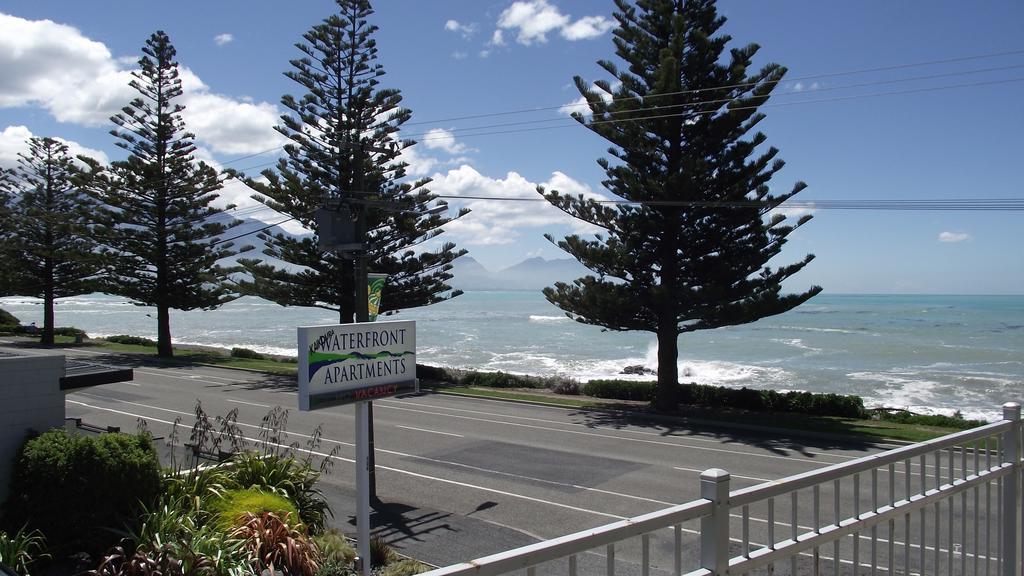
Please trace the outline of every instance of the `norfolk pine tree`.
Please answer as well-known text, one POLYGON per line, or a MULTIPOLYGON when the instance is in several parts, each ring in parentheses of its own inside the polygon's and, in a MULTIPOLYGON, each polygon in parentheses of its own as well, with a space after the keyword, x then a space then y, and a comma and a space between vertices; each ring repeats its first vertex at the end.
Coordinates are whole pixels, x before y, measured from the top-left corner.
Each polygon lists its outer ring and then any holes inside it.
POLYGON ((13 289, 13 253, 10 247, 10 243, 13 238, 13 223, 11 217, 10 195, 7 190, 10 185, 11 174, 7 170, 0 168, 0 297, 14 294, 13 289))
POLYGON ((28 141, 28 152, 19 154, 18 164, 0 183, 0 195, 13 199, 5 210, 5 229, 3 251, 4 279, 9 287, 5 291, 19 295, 37 297, 43 299, 43 321, 41 344, 54 344, 54 299, 88 293, 95 290, 97 277, 101 270, 96 243, 91 239, 86 216, 91 202, 75 183, 79 171, 65 144, 51 138, 32 137, 28 141))
POLYGON ((89 189, 101 206, 96 212, 96 233, 106 245, 112 276, 103 290, 126 297, 138 304, 157 308, 158 356, 173 356, 169 310, 214 309, 234 297, 225 284, 227 271, 216 264, 218 260, 234 255, 230 243, 217 243, 217 237, 240 221, 217 219, 225 210, 211 206, 222 183, 211 166, 194 160, 194 135, 186 131, 181 115, 184 107, 175 100, 182 95, 175 50, 166 34, 159 30, 148 39, 130 84, 140 95, 111 119, 119 127, 110 132, 129 154, 125 160, 113 162, 105 171, 93 161, 89 189))
POLYGON ((314 212, 328 200, 351 202, 351 210, 366 210, 369 271, 388 275, 379 312, 430 305, 456 295, 447 283, 451 278, 451 262, 466 252, 446 242, 433 251, 413 252, 414 248, 438 236, 450 218, 424 214, 434 197, 426 188, 429 178, 408 183, 400 151, 415 144, 412 140, 399 140, 398 132, 412 113, 402 106, 400 90, 378 88, 384 68, 376 62, 377 50, 373 35, 377 28, 366 21, 373 11, 368 0, 336 0, 340 12, 330 16, 303 35, 304 41, 295 45, 304 56, 291 62, 293 69, 285 74, 306 92, 299 100, 287 94, 281 102, 289 111, 276 129, 290 141, 275 170, 263 171, 264 180, 245 181, 259 193, 253 198, 303 224, 314 236, 297 237, 283 233, 262 233, 266 256, 288 264, 287 269, 256 259, 240 259, 252 280, 240 282, 241 290, 287 306, 319 307, 337 312, 341 323, 353 322, 357 292, 365 299, 366 287, 355 287, 353 259, 320 248, 314 212))
POLYGON ((609 205, 540 189, 547 200, 569 214, 603 229, 593 240, 571 235, 556 244, 597 274, 544 289, 546 298, 578 321, 616 330, 654 331, 658 342, 658 380, 653 407, 660 410, 675 410, 678 391, 678 338, 681 333, 746 323, 790 310, 821 291, 817 285, 802 293, 781 295, 781 283, 813 260, 813 254, 794 264, 771 268, 766 264, 779 253, 789 234, 812 218, 807 214, 791 224, 775 209, 806 186, 800 181, 787 193, 771 194, 767 183, 783 166, 775 148, 764 149, 765 135, 751 130, 765 117, 756 109, 765 102, 786 71, 773 63, 748 76, 756 44, 724 51, 731 38, 717 33, 726 20, 717 14, 714 0, 636 0, 616 0, 618 28, 614 31, 617 56, 626 64, 624 70, 608 60, 597 63, 620 84, 598 81, 595 89, 578 76, 574 80, 592 112, 589 119, 578 112, 574 118, 610 143, 613 160, 598 160, 607 175, 602 185, 628 204, 609 205))

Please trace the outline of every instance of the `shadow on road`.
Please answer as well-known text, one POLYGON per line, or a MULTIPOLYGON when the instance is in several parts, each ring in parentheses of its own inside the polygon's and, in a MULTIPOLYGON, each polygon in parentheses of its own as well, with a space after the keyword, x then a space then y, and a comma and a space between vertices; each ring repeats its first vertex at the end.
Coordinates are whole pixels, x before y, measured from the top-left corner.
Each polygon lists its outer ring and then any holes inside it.
POLYGON ((814 452, 835 449, 867 451, 878 447, 877 440, 864 437, 842 421, 797 414, 778 415, 777 418, 793 419, 798 417, 807 430, 771 428, 771 414, 748 415, 730 412, 726 415, 727 419, 741 424, 718 423, 708 420, 715 415, 703 411, 697 419, 689 415, 669 416, 622 411, 590 410, 579 410, 571 413, 585 425, 596 428, 638 428, 655 432, 662 436, 693 437, 713 440, 726 444, 735 443, 755 446, 778 455, 789 456, 797 454, 809 458, 815 458, 814 452))

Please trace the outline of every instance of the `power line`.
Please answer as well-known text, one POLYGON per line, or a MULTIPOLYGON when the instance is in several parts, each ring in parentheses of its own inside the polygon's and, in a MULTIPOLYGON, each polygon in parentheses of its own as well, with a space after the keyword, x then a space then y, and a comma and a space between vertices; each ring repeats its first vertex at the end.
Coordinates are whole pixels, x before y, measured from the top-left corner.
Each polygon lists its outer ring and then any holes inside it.
MULTIPOLYGON (((856 210, 909 210, 920 211, 943 210, 972 211, 1024 211, 1024 198, 989 198, 985 199, 878 199, 852 200, 826 200, 802 202, 786 201, 777 208, 794 209, 856 210)), ((764 202, 752 200, 748 201, 726 201, 651 200, 641 201, 614 199, 588 199, 595 203, 605 205, 665 207, 722 208, 742 208, 763 206, 764 202)), ((508 202, 541 202, 548 203, 548 199, 541 197, 514 197, 471 195, 467 196, 437 194, 437 198, 452 200, 470 200, 508 202)))
MULTIPOLYGON (((851 70, 825 73, 782 79, 791 82, 904 69, 954 63, 1024 54, 1024 49, 984 54, 851 70)), ((406 127, 483 118, 505 116, 557 110, 564 108, 566 104, 525 109, 486 113, 421 121, 407 122, 402 125, 406 127)), ((895 79, 861 83, 837 87, 818 88, 814 91, 822 91, 853 88, 946 77, 982 73, 1023 67, 1019 64, 1001 67, 930 75, 901 79, 895 79)), ((711 88, 687 90, 654 95, 658 97, 702 92, 755 85, 755 81, 711 88)), ((280 150, 292 143, 290 143, 220 162, 221 166, 227 165, 280 150)), ((424 136, 420 141, 448 139, 446 136, 428 137, 429 132, 406 135, 406 137, 424 136)), ((463 130, 486 129, 506 126, 499 124, 460 129, 463 130)), ((637 97, 612 98, 610 102, 621 102, 639 99, 637 97)), ((780 96, 798 94, 803 91, 791 91, 773 94, 773 96, 780 96)), ((698 105, 712 103, 716 101, 689 102, 688 105, 698 105)), ((566 120, 563 118, 556 118, 536 122, 566 120)), ((275 164, 276 160, 253 167, 275 164)), ((493 134, 502 134, 507 132, 497 132, 493 134)))
MULTIPOLYGON (((864 98, 909 94, 1004 84, 1024 81, 1024 77, 940 86, 859 94, 785 102, 770 102, 755 106, 740 106, 729 108, 730 111, 758 110, 764 108, 772 108, 798 106, 825 102, 849 100, 864 98)), ((559 122, 558 126, 543 126, 479 132, 466 134, 460 133, 458 137, 467 138, 473 136, 485 136, 580 126, 580 123, 571 118, 550 118, 542 120, 526 120, 486 126, 477 126, 466 128, 452 128, 452 132, 463 130, 488 130, 492 128, 499 128, 559 122)), ((692 117, 719 114, 719 110, 697 112, 681 112, 629 118, 590 121, 582 126, 587 126, 656 120, 686 116, 692 117)), ((420 141, 436 139, 448 139, 452 136, 430 137, 428 131, 421 134, 411 134, 409 137, 424 136, 420 141)), ((708 104, 715 104, 715 100, 709 100, 708 104)), ((697 107, 701 102, 694 102, 697 107)))
MULTIPOLYGON (((911 63, 817 74, 793 78, 783 78, 788 82, 794 82, 849 75, 853 75, 935 65, 994 58, 1013 55, 1024 54, 1024 49, 1008 51, 911 63)), ((554 106, 546 106, 534 108, 463 116, 424 121, 409 122, 404 125, 408 126, 435 123, 450 122, 488 117, 520 114, 561 109, 565 104, 554 106)), ((755 86, 757 81, 709 88, 686 90, 661 94, 657 96, 667 96, 687 94, 723 89, 755 86)), ((612 98, 613 102, 637 100, 637 97, 612 98)))
MULTIPOLYGON (((904 90, 847 96, 779 103, 767 103, 754 106, 738 106, 727 109, 731 111, 754 110, 767 107, 777 107, 832 102, 878 97, 957 89, 962 88, 1007 84, 1024 81, 1024 77, 1008 79, 904 90)), ((542 123, 561 122, 559 125, 480 132, 468 134, 459 134, 461 138, 539 131, 581 126, 581 124, 570 118, 551 119, 526 121, 451 130, 477 130, 542 123)), ((709 111, 661 114, 631 118, 588 121, 584 126, 642 121, 684 116, 688 115, 693 116, 717 114, 719 109, 709 111)), ((450 137, 423 137, 421 141, 451 138, 450 137)), ((408 137, 420 136, 420 134, 415 134, 408 137)), ((429 133, 421 133, 425 136, 429 133)))

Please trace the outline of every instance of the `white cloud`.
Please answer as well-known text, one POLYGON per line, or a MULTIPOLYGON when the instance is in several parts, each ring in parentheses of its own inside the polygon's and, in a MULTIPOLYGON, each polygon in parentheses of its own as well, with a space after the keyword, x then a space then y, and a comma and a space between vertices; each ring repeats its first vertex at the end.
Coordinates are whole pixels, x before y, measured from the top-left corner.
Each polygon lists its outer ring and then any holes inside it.
POLYGON ((445 22, 445 31, 455 32, 461 34, 463 38, 468 39, 472 37, 478 30, 478 25, 475 23, 460 23, 458 20, 450 19, 445 22))
POLYGON ((233 35, 229 33, 223 33, 214 37, 214 41, 216 45, 221 46, 229 43, 233 41, 234 39, 233 35))
MULTIPOLYGON (((585 97, 581 96, 571 102, 565 104, 559 108, 558 112, 566 115, 570 115, 576 111, 587 116, 591 116, 591 111, 589 106, 585 97)), ((592 84, 590 88, 598 93, 606 103, 610 104, 613 100, 613 94, 606 92, 597 86, 592 84)), ((612 90, 616 90, 621 86, 621 82, 616 81, 609 86, 612 90)))
POLYGON ((585 16, 573 21, 571 16, 562 13, 558 7, 545 0, 518 0, 503 11, 499 16, 492 44, 501 45, 504 40, 502 33, 505 30, 516 32, 516 42, 525 45, 530 45, 536 42, 543 43, 547 42, 547 34, 557 30, 564 39, 572 41, 595 38, 607 32, 616 26, 615 22, 604 16, 585 16))
POLYGON ((615 22, 603 16, 586 16, 564 27, 560 31, 561 35, 566 39, 572 41, 595 38, 617 27, 615 22))
MULTIPOLYGON (((468 207, 472 212, 446 226, 446 236, 463 245, 498 245, 514 243, 522 234, 524 228, 537 228, 536 233, 549 232, 556 226, 568 226, 578 233, 592 233, 596 230, 545 202, 536 191, 538 183, 531 182, 516 172, 508 172, 504 178, 494 178, 483 175, 466 164, 442 174, 435 174, 429 187, 433 193, 454 196, 484 196, 498 200, 446 199, 453 208, 468 207)), ((546 189, 555 189, 568 194, 583 194, 588 197, 605 198, 561 172, 555 172, 547 182, 541 183, 546 189)))
POLYGON ((505 44, 504 35, 502 30, 498 29, 493 32, 492 37, 490 43, 496 46, 501 46, 505 44))
POLYGON ((792 92, 801 92, 805 90, 816 90, 820 88, 819 82, 813 82, 809 85, 804 84, 801 80, 792 85, 792 92))
POLYGON ((968 241, 973 238, 970 234, 962 232, 957 232, 943 231, 938 236, 938 241, 945 243, 958 243, 968 241))
POLYGON ((425 156, 420 152, 421 148, 418 146, 411 146, 402 150, 399 160, 408 164, 406 172, 410 177, 418 178, 427 176, 435 170, 439 163, 436 158, 425 156))
MULTIPOLYGON (((35 135, 26 126, 7 126, 0 134, 0 168, 12 168, 16 166, 18 161, 18 155, 28 152, 27 141, 35 135)), ((53 138, 68 146, 69 154, 73 157, 80 155, 91 157, 104 164, 108 163, 109 159, 104 152, 83 146, 76 142, 58 138, 53 138)))
POLYGON ((575 100, 562 106, 558 110, 558 112, 566 115, 570 115, 574 113, 590 114, 590 109, 584 96, 580 96, 575 100))
POLYGON ((105 123, 109 116, 130 100, 132 91, 126 83, 131 79, 120 67, 104 44, 86 38, 77 29, 48 20, 32 21, 0 13, 0 71, 0 108, 33 105, 45 107, 57 120, 93 126, 105 123))
MULTIPOLYGON (((114 58, 105 45, 85 37, 75 28, 45 20, 36 21, 0 14, 0 80, 0 107, 38 106, 47 110, 57 121, 89 126, 101 126, 138 94, 127 85, 132 78, 131 71, 124 68, 137 60, 129 57, 114 58)), ((272 129, 279 119, 278 107, 267 102, 253 103, 214 93, 193 73, 182 66, 181 75, 184 94, 182 98, 188 130, 196 134, 198 140, 218 152, 233 154, 255 153, 281 145, 285 140, 272 129)))
POLYGON ((185 107, 183 114, 188 130, 196 134, 197 138, 208 145, 216 152, 228 154, 251 154, 275 149, 286 144, 286 139, 272 128, 279 120, 280 113, 275 105, 265 102, 251 103, 214 93, 196 75, 186 68, 180 68, 184 94, 182 100, 185 107))
POLYGON ((454 51, 451 55, 452 58, 456 60, 465 60, 468 56, 468 54, 464 51, 454 51))
POLYGON ((455 138, 451 131, 441 128, 435 128, 428 131, 420 141, 426 147, 433 150, 442 150, 450 154, 464 154, 472 150, 461 143, 456 142, 455 138))

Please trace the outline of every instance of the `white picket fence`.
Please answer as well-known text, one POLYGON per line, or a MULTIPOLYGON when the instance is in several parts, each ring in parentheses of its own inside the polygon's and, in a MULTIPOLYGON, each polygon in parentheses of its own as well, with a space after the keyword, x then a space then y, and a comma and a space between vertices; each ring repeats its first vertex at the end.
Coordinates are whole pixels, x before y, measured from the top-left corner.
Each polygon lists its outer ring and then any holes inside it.
POLYGON ((507 574, 620 574, 692 576, 755 574, 849 574, 1022 576, 1022 430, 1019 403, 1004 404, 1001 422, 743 489, 730 490, 730 473, 719 469, 706 470, 700 477, 700 499, 659 511, 428 572, 426 576, 493 576, 507 574))

